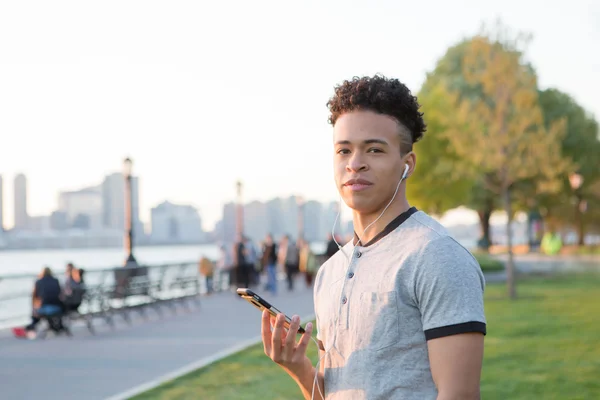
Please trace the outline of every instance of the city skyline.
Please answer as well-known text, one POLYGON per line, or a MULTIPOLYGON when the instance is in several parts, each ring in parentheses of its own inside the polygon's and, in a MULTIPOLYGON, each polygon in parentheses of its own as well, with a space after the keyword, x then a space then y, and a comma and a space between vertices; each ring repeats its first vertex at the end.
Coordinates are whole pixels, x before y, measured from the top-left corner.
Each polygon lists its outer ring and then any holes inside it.
MULTIPOLYGON (((22 215, 21 229, 31 228, 30 223, 40 218, 53 218, 57 212, 61 212, 68 208, 68 198, 72 195, 79 195, 88 193, 99 195, 98 200, 110 207, 117 210, 118 215, 107 215, 107 210, 105 206, 101 209, 97 222, 102 226, 116 230, 121 230, 124 225, 124 210, 118 211, 122 206, 124 176, 118 172, 112 172, 104 176, 103 181, 96 185, 77 188, 72 188, 67 191, 59 191, 55 193, 56 207, 49 210, 49 214, 31 214, 27 208, 26 201, 29 196, 30 189, 27 176, 20 173, 13 178, 13 185, 9 185, 11 197, 25 199, 25 203, 15 207, 13 201, 13 213, 18 214, 17 207, 22 215), (110 198, 106 198, 107 193, 114 193, 110 198)), ((339 197, 335 200, 320 201, 316 199, 307 198, 297 193, 275 196, 264 200, 241 198, 245 208, 252 207, 257 204, 266 205, 274 201, 286 201, 292 199, 299 199, 310 208, 311 204, 330 205, 335 204, 336 210, 341 204, 340 224, 342 230, 346 230, 346 225, 352 221, 351 211, 343 202, 339 203, 339 197)), ((152 215, 155 210, 166 204, 186 208, 194 205, 177 203, 168 198, 164 198, 160 202, 149 207, 148 218, 141 218, 140 205, 143 201, 143 194, 139 194, 139 176, 133 176, 133 190, 134 224, 139 225, 136 231, 142 228, 146 234, 150 234, 152 229, 152 215)), ((442 215, 434 217, 447 226, 462 225, 468 225, 478 223, 477 215, 475 211, 461 206, 447 211, 442 215)), ((211 215, 208 219, 214 219, 214 223, 208 227, 205 222, 206 218, 201 209, 194 207, 202 221, 201 227, 204 232, 214 232, 226 217, 227 207, 239 201, 236 195, 233 198, 220 204, 216 215, 211 215)), ((7 189, 3 183, 7 179, 0 173, 0 225, 4 230, 19 229, 19 226, 8 226, 5 222, 6 206, 7 189)), ((499 210, 492 215, 492 222, 501 224, 505 219, 503 211, 499 210)), ((82 207, 87 208, 97 206, 92 198, 89 204, 82 204, 74 209, 82 207)), ((292 210, 287 217, 296 218, 296 210, 292 210)), ((76 214, 64 216, 71 221, 76 214)), ((293 233, 294 229, 287 233, 293 233)))
MULTIPOLYGON (((32 228, 31 221, 37 218, 51 218, 62 212, 64 220, 62 229, 72 225, 75 219, 82 213, 90 218, 85 229, 95 229, 103 227, 118 230, 124 226, 124 176, 120 173, 114 172, 104 176, 101 182, 91 186, 76 188, 66 191, 57 191, 54 196, 56 200, 56 206, 46 214, 32 214, 28 211, 27 204, 30 188, 27 176, 21 173, 14 177, 11 192, 15 200, 12 204, 14 208, 14 215, 20 215, 19 223, 12 226, 3 225, 5 230, 26 230, 32 228), (17 198, 25 200, 17 202, 17 198)), ((133 204, 133 216, 134 224, 143 224, 147 233, 151 231, 152 217, 156 211, 164 207, 177 206, 186 209, 193 206, 185 204, 177 204, 167 198, 157 204, 150 206, 150 219, 141 219, 139 213, 139 204, 143 198, 139 192, 139 176, 132 176, 133 204)), ((262 201, 255 199, 242 200, 245 207, 251 213, 254 206, 270 204, 274 201, 301 201, 310 209, 311 205, 322 203, 312 199, 304 199, 296 194, 289 194, 284 196, 278 196, 262 201)), ((238 201, 238 197, 222 204, 221 209, 214 226, 209 227, 201 226, 208 232, 213 231, 226 215, 228 207, 238 201)), ((4 177, 0 174, 0 206, 5 199, 6 191, 2 184, 4 177)), ((0 208, 0 222, 7 211, 0 208)), ((293 209, 290 218, 294 219, 297 210, 293 209)), ((325 202, 324 204, 334 204, 338 206, 338 202, 325 202)), ((197 210, 202 219, 201 212, 197 210)))
POLYGON ((406 5, 390 1, 357 3, 333 2, 293 4, 273 2, 259 6, 242 2, 234 4, 183 4, 167 9, 140 2, 119 3, 119 14, 108 5, 100 9, 82 4, 78 10, 94 19, 76 18, 59 5, 36 2, 37 13, 31 15, 29 6, 14 2, 0 16, 0 128, 11 145, 0 146, 0 172, 4 177, 4 226, 10 228, 14 223, 12 180, 18 172, 27 175, 29 182, 28 210, 31 215, 47 214, 55 205, 54 193, 88 185, 114 170, 119 170, 125 155, 133 157, 135 174, 146 177, 141 189, 140 216, 148 222, 151 208, 165 200, 197 206, 208 230, 221 218, 222 204, 235 199, 235 180, 243 180, 245 199, 262 201, 295 193, 322 202, 337 200, 331 167, 331 128, 327 123, 326 102, 338 82, 356 75, 380 73, 399 78, 415 92, 447 47, 478 31, 482 22, 491 23, 499 16, 511 29, 529 31, 535 36, 527 53, 538 73, 540 88, 556 87, 570 94, 589 111, 600 117, 599 78, 600 53, 588 51, 600 41, 600 9, 593 1, 576 1, 566 15, 563 3, 507 1, 483 4, 475 1, 450 2, 432 1, 406 5), (350 40, 331 42, 342 32, 354 32, 357 25, 371 35, 353 35, 350 40), (534 18, 543 8, 544 18, 534 18), (137 18, 141 9, 146 18, 137 18))
MULTIPOLYGON (((120 173, 110 173, 98 184, 72 191, 58 193, 58 207, 49 215, 28 215, 25 202, 28 197, 27 177, 21 173, 13 179, 13 192, 16 200, 23 199, 16 207, 15 214, 20 216, 19 226, 9 231, 8 235, 0 235, 0 248, 16 249, 31 248, 59 248, 108 247, 122 246, 125 232, 125 177, 120 173)), ((244 202, 243 221, 243 234, 258 243, 269 234, 278 239, 288 234, 294 240, 301 237, 311 242, 321 242, 335 229, 336 234, 346 237, 353 232, 352 221, 342 214, 335 226, 340 203, 333 201, 323 203, 301 196, 291 195, 284 198, 276 197, 264 202, 253 200, 244 202)), ((204 230, 201 213, 191 204, 176 204, 166 200, 151 208, 151 218, 148 222, 139 220, 139 176, 132 176, 132 217, 134 228, 134 242, 141 245, 220 243, 233 243, 238 231, 236 202, 223 203, 219 220, 212 229, 204 230)), ((459 207, 436 218, 453 232, 463 235, 479 226, 477 214, 473 211, 459 207)), ((489 221, 495 225, 504 219, 502 213, 495 213, 489 221)), ((523 213, 518 213, 515 220, 522 226, 528 217, 523 213)))

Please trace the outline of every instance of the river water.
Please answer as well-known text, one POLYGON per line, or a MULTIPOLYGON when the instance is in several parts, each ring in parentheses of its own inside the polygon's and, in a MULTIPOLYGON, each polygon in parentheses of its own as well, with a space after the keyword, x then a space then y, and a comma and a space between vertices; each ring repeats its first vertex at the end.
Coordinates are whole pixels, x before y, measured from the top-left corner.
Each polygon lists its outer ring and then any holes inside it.
MULTIPOLYGON (((64 270, 67 263, 72 262, 78 267, 88 270, 109 268, 123 265, 126 255, 124 250, 120 248, 95 248, 91 249, 23 250, 0 251, 0 276, 28 274, 38 274, 44 266, 48 266, 54 270, 59 271, 64 270)), ((169 263, 197 261, 203 254, 214 260, 218 255, 218 248, 214 245, 192 245, 188 246, 163 246, 141 247, 136 248, 134 253, 139 263, 153 265, 169 263)))
MULTIPOLYGON (((63 272, 67 263, 72 262, 77 268, 83 268, 88 272, 86 281, 93 286, 100 277, 94 270, 106 269, 123 266, 126 255, 122 248, 107 248, 97 249, 88 249, 30 250, 6 251, 0 251, 0 329, 25 322, 30 312, 31 304, 30 294, 37 274, 46 266, 50 267, 62 283, 63 277, 63 272)), ((197 263, 202 255, 214 260, 220 255, 217 245, 208 245, 164 246, 140 247, 135 249, 134 254, 139 264, 153 266, 165 264, 190 263, 197 263)), ((316 243, 311 246, 315 252, 322 253, 325 247, 324 243, 316 243)), ((204 283, 201 279, 200 286, 204 291, 204 283)), ((197 269, 192 264, 190 268, 197 269)))

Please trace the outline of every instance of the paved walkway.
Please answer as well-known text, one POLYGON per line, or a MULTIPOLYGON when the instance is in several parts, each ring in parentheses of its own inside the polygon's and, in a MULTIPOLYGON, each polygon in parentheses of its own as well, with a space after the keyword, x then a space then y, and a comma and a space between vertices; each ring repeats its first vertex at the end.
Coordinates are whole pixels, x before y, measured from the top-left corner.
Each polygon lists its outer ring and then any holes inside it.
MULTIPOLYGON (((153 317, 148 321, 137 320, 130 326, 119 324, 114 332, 98 321, 98 331, 95 337, 84 330, 76 330, 72 338, 48 336, 47 340, 28 341, 5 337, 0 339, 0 386, 2 390, 1 399, 26 400, 36 399, 53 400, 83 399, 88 400, 105 399, 157 378, 206 357, 210 357, 242 342, 260 335, 260 312, 233 293, 228 292, 202 298, 199 306, 190 311, 181 310, 176 314, 169 313, 166 307, 163 318, 153 317)), ((286 313, 307 316, 314 313, 312 291, 298 280, 295 293, 282 292, 276 297, 264 295, 277 308, 286 313)))
MULTIPOLYGON (((531 254, 515 255, 514 258, 516 268, 519 272, 524 274, 547 273, 580 272, 585 272, 600 271, 600 255, 572 255, 548 256, 536 253, 531 254)), ((504 261, 509 257, 505 254, 495 256, 504 261)))

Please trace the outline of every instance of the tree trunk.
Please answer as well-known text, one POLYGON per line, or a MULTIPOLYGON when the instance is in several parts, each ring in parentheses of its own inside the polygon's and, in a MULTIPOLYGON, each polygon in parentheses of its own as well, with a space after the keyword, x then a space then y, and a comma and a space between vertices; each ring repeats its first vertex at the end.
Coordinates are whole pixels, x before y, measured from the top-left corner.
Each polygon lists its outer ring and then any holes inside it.
POLYGON ((585 242, 585 235, 584 222, 582 208, 582 200, 579 195, 577 198, 575 213, 576 212, 577 233, 578 237, 578 246, 584 246, 585 242))
POLYGON ((481 236, 478 243, 478 247, 483 249, 488 250, 491 244, 490 223, 490 218, 492 213, 492 209, 486 207, 486 209, 478 210, 478 214, 480 222, 481 236))
POLYGON ((578 245, 580 246, 584 246, 585 244, 585 231, 584 226, 583 219, 581 216, 580 218, 578 230, 578 245))
POLYGON ((511 227, 512 217, 512 209, 510 188, 504 188, 503 193, 505 211, 507 215, 507 222, 506 229, 508 252, 508 259, 506 267, 507 279, 507 286, 509 298, 514 300, 517 296, 516 291, 516 281, 514 261, 512 245, 513 240, 511 227))

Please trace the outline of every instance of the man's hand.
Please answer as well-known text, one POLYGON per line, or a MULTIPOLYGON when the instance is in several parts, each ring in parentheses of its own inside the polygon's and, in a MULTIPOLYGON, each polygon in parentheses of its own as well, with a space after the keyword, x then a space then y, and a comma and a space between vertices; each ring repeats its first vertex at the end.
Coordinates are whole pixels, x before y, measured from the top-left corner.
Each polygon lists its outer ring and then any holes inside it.
POLYGON ((313 329, 312 322, 306 325, 305 332, 297 343, 296 337, 300 323, 300 318, 296 315, 292 317, 292 321, 289 330, 284 329, 285 315, 278 315, 276 319, 272 319, 270 313, 265 310, 262 316, 262 337, 265 354, 284 369, 298 384, 305 399, 311 399, 314 390, 315 395, 314 399, 322 399, 319 393, 323 393, 323 374, 316 371, 306 353, 307 348, 310 341, 313 329))
POLYGON ((265 354, 282 367, 289 373, 297 376, 302 374, 308 368, 312 369, 312 364, 306 355, 306 351, 312 334, 312 324, 308 323, 306 327, 306 331, 296 344, 296 337, 300 322, 300 318, 296 315, 292 317, 292 321, 288 332, 284 327, 285 317, 281 314, 272 319, 271 315, 265 309, 262 316, 262 336, 265 354), (271 331, 272 322, 274 322, 273 330, 271 331))

